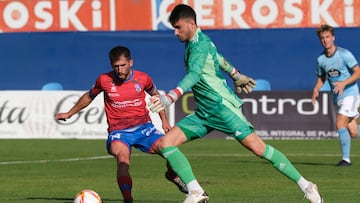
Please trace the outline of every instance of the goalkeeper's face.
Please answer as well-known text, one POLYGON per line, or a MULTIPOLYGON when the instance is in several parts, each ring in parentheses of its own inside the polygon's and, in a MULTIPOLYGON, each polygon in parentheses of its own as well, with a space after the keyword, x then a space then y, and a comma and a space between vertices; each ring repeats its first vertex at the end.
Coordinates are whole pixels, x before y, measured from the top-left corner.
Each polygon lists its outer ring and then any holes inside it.
POLYGON ((177 38, 182 42, 187 42, 191 40, 191 39, 194 35, 196 31, 197 27, 195 23, 192 19, 188 18, 184 18, 186 19, 180 19, 172 25, 174 28, 174 33, 177 38))
POLYGON ((125 80, 129 78, 131 74, 131 68, 133 64, 133 60, 131 59, 129 59, 123 56, 120 56, 118 60, 113 63, 112 62, 112 67, 115 73, 119 78, 121 80, 125 80))

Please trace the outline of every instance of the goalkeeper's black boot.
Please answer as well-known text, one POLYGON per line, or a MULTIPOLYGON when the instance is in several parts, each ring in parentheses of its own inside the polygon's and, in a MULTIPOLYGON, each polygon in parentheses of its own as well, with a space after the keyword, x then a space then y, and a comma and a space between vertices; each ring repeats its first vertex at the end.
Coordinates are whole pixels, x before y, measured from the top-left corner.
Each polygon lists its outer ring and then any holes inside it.
POLYGON ((169 170, 165 173, 165 175, 166 179, 173 183, 177 186, 180 191, 186 194, 188 193, 188 188, 187 188, 185 183, 173 172, 169 170))

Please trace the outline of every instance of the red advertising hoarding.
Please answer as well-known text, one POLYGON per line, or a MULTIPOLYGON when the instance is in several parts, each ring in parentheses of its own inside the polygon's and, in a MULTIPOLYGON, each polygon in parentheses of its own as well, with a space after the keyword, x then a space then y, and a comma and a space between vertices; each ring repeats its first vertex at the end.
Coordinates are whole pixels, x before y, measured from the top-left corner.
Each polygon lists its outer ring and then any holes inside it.
POLYGON ((0 5, 0 32, 33 32, 56 31, 112 31, 135 30, 167 30, 172 28, 167 21, 169 13, 174 6, 179 3, 185 3, 196 9, 198 25, 204 29, 243 29, 266 28, 297 28, 316 27, 322 24, 329 24, 335 27, 360 27, 360 1, 350 0, 205 0, 91 0, 1 0, 0 5))

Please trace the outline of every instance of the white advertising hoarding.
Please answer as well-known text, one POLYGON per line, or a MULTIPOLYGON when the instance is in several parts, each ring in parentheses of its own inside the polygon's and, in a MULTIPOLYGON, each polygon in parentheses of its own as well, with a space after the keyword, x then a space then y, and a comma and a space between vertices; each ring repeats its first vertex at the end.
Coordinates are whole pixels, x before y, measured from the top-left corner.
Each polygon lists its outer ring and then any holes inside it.
MULTIPOLYGON (((15 139, 22 138, 66 138, 89 139, 107 139, 107 123, 103 105, 103 95, 98 95, 91 104, 78 113, 71 118, 65 121, 58 121, 53 118, 57 112, 66 112, 73 106, 85 91, 0 91, 0 139, 5 138, 15 139)), ((150 113, 153 122, 158 129, 161 130, 161 121, 158 114, 150 113)))

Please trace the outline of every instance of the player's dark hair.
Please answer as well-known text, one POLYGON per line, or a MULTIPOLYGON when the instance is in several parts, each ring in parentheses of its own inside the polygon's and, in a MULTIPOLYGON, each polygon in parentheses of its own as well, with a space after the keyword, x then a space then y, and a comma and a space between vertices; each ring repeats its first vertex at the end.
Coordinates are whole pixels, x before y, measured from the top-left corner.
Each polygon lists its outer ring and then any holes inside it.
POLYGON ((332 26, 325 24, 326 25, 321 25, 316 31, 317 34, 320 38, 320 34, 327 31, 331 33, 334 37, 335 34, 334 29, 332 26))
POLYGON ((169 17, 169 22, 173 25, 178 21, 181 19, 185 19, 188 18, 193 19, 196 25, 196 14, 192 7, 189 6, 184 4, 178 4, 172 11, 169 17))
POLYGON ((121 46, 117 46, 113 48, 112 48, 110 52, 109 53, 109 57, 111 64, 112 64, 118 60, 119 60, 119 57, 123 56, 127 58, 129 60, 131 59, 131 55, 130 51, 127 47, 121 46))

